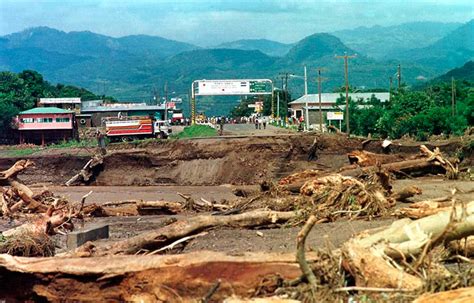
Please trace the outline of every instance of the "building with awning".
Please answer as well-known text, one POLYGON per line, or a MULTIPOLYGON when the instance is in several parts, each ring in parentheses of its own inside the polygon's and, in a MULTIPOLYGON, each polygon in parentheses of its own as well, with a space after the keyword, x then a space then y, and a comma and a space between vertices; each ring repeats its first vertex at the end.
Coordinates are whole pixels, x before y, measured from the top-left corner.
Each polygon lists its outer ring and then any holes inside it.
MULTIPOLYGON (((304 118, 306 106, 308 107, 309 125, 320 124, 319 117, 319 108, 320 106, 318 94, 307 94, 289 103, 289 108, 294 118, 299 119, 302 115, 304 118)), ((336 106, 338 98, 345 100, 345 93, 321 93, 321 110, 323 113, 324 124, 327 119, 327 112, 344 111, 345 105, 336 106)), ((366 93, 350 93, 349 96, 352 100, 363 100, 367 103, 373 96, 383 102, 388 102, 390 95, 388 92, 370 92, 366 93)), ((362 107, 365 105, 357 105, 362 107)))

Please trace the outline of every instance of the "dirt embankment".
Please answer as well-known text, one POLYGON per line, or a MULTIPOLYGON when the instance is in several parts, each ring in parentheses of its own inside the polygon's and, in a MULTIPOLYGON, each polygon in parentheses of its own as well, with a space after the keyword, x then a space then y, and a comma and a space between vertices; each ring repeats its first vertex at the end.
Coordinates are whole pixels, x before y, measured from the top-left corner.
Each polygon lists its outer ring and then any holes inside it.
MULTIPOLYGON (((275 179, 302 169, 319 169, 338 168, 349 163, 345 153, 361 148, 362 139, 351 139, 338 135, 327 135, 319 138, 322 148, 318 152, 319 158, 315 161, 307 162, 307 153, 315 137, 311 135, 295 135, 290 136, 225 139, 182 140, 152 143, 145 146, 135 146, 123 144, 111 145, 108 154, 104 160, 103 168, 91 185, 158 185, 162 184, 183 185, 255 184, 262 180, 275 179)), ((44 155, 31 157, 37 164, 35 168, 29 170, 20 178, 28 184, 41 183, 62 184, 79 171, 90 158, 85 155, 75 155, 66 151, 61 154, 44 155)), ((394 145, 392 151, 400 155, 412 155, 418 153, 418 144, 410 145, 394 145)), ((442 152, 454 154, 460 148, 460 143, 451 143, 441 146, 442 152)), ((374 141, 366 145, 365 150, 378 153, 382 152, 379 141, 374 141)), ((2 158, 0 162, 0 170, 10 167, 18 158, 2 158)))

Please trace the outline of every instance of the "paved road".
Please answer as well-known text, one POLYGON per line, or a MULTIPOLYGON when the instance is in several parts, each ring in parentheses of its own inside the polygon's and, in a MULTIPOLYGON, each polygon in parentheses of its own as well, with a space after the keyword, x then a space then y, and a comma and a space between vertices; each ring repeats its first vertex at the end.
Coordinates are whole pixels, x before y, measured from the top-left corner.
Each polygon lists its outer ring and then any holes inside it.
POLYGON ((292 133, 292 131, 270 125, 266 125, 266 129, 255 129, 255 124, 226 124, 224 127, 225 134, 234 135, 271 135, 288 133, 292 133))

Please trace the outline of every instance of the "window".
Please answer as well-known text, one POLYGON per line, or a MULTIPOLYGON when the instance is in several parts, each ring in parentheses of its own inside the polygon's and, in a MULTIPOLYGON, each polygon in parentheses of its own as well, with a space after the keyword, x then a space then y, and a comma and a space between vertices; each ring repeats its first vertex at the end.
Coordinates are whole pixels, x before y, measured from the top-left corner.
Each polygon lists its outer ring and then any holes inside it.
POLYGON ((67 117, 63 117, 65 118, 56 118, 56 122, 68 122, 71 120, 67 117))
POLYGON ((37 122, 40 123, 52 123, 53 121, 53 119, 51 118, 37 118, 37 122))
POLYGON ((34 121, 34 119, 32 118, 21 118, 21 123, 33 123, 34 121))

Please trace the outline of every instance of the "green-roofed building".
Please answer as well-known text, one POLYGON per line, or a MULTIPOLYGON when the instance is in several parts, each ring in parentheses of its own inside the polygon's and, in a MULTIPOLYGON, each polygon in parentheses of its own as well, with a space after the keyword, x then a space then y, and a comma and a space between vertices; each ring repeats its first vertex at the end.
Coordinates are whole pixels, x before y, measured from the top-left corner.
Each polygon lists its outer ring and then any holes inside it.
POLYGON ((64 140, 76 139, 78 138, 77 125, 75 118, 75 112, 55 107, 37 107, 19 113, 16 122, 19 133, 20 143, 27 143, 44 144, 52 142, 56 142, 64 140))

